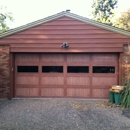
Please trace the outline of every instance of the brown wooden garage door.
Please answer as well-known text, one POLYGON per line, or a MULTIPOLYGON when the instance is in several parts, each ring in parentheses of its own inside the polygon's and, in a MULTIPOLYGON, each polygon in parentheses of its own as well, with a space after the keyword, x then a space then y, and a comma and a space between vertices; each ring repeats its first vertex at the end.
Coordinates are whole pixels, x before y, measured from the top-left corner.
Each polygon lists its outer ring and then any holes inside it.
POLYGON ((15 97, 65 97, 98 98, 108 98, 109 90, 110 86, 116 84, 118 84, 118 55, 116 54, 16 54, 15 57, 15 97))

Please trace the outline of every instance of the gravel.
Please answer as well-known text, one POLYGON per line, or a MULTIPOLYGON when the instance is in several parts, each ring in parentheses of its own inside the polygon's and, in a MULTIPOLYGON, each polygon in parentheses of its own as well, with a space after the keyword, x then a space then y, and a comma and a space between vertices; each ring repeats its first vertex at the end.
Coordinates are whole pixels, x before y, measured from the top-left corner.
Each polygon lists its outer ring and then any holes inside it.
POLYGON ((129 118, 130 118, 130 109, 124 109, 122 112, 123 115, 129 118))
POLYGON ((122 113, 122 109, 121 108, 116 106, 117 105, 111 105, 107 102, 109 101, 97 100, 92 100, 60 99, 18 99, 8 100, 2 99, 4 100, 0 100, 0 130, 130 130, 130 118, 125 117, 122 113))

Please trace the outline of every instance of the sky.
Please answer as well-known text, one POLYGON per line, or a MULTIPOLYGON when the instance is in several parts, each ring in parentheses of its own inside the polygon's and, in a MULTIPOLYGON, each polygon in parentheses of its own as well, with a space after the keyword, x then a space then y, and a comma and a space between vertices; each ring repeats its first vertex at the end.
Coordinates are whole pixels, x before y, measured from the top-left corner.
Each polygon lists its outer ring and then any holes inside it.
MULTIPOLYGON (((93 0, 0 0, 0 5, 7 6, 7 11, 12 12, 14 19, 15 19, 11 26, 14 27, 20 26, 37 20, 41 19, 54 14, 64 11, 67 9, 70 9, 72 13, 74 13, 85 17, 89 17, 89 15, 91 11, 91 7, 93 0)), ((130 0, 118 0, 118 8, 120 8, 120 10, 124 10, 130 7, 130 0)))

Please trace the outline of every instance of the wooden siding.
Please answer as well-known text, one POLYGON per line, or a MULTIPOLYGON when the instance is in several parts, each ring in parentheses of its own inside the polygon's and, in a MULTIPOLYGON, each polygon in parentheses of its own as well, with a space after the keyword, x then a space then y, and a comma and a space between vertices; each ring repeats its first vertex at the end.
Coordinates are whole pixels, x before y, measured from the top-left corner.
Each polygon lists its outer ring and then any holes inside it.
POLYGON ((13 52, 123 52, 123 44, 127 43, 129 39, 129 37, 103 29, 79 21, 71 18, 66 17, 62 17, 62 18, 46 23, 40 25, 21 32, 7 37, 0 40, 0 44, 10 44, 10 51, 13 52), (65 49, 66 48, 61 48, 61 46, 63 42, 68 42, 69 44, 69 48, 65 49))

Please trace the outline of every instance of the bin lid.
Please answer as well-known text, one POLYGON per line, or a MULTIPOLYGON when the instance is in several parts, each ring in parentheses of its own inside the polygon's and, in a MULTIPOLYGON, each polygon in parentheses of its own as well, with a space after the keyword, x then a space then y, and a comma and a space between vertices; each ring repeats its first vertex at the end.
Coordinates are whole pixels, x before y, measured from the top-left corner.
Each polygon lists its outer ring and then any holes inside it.
POLYGON ((117 85, 114 85, 110 88, 114 89, 119 90, 124 90, 124 86, 117 85))

